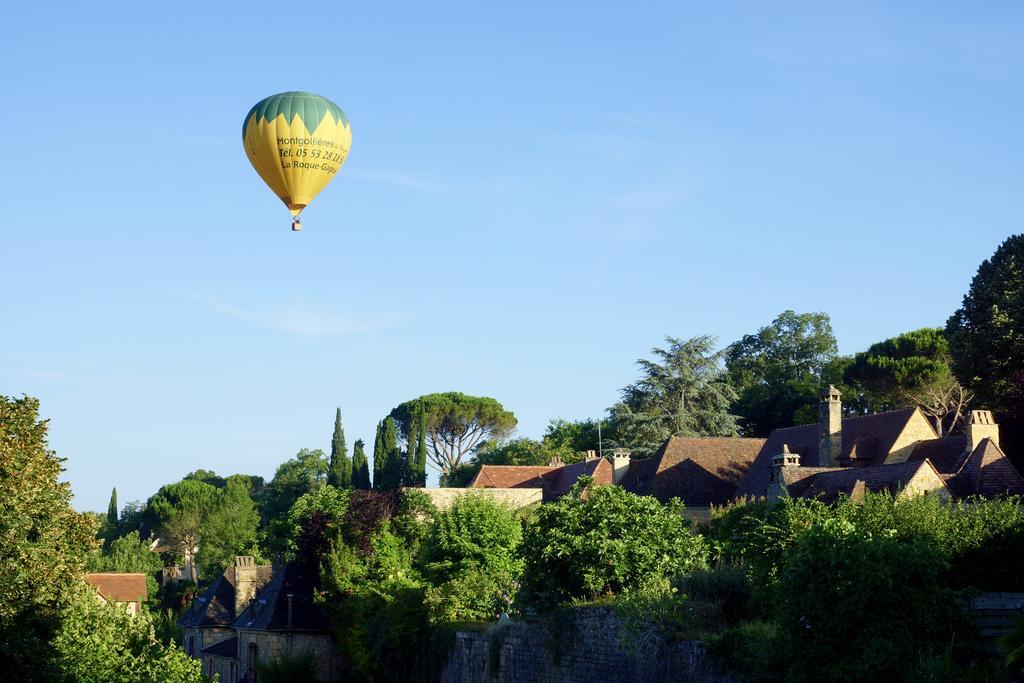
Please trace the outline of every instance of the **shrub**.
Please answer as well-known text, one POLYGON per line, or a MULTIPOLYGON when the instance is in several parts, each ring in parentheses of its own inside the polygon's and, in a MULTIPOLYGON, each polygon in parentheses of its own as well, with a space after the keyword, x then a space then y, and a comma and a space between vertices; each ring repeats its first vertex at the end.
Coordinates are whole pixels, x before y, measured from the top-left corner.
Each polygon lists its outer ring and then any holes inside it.
POLYGON ((480 569, 473 569, 460 573, 448 581, 426 589, 425 604, 433 623, 449 623, 463 621, 492 621, 502 613, 509 610, 516 592, 517 586, 516 578, 505 572, 480 569))
POLYGON ((258 680, 273 681, 273 683, 315 683, 319 680, 317 674, 316 656, 313 652, 304 651, 293 655, 281 654, 265 661, 259 661, 256 666, 258 680))
POLYGON ((955 617, 950 594, 938 582, 946 563, 933 544, 919 538, 905 543, 890 534, 860 533, 849 520, 834 518, 817 522, 799 538, 786 559, 780 575, 779 621, 794 657, 799 657, 800 666, 790 668, 791 679, 824 680, 892 680, 902 677, 908 669, 908 663, 931 651, 937 643, 949 642, 955 617))
POLYGON ((664 506, 654 498, 635 495, 615 486, 592 486, 590 478, 582 478, 569 493, 557 502, 541 506, 527 529, 523 546, 525 565, 523 580, 524 598, 538 608, 545 609, 574 600, 590 600, 607 593, 618 594, 627 589, 637 589, 661 577, 672 578, 706 565, 707 549, 702 537, 692 533, 677 501, 664 506))
POLYGON ((518 578, 521 571, 521 562, 516 555, 522 536, 521 525, 514 511, 510 508, 482 495, 469 493, 456 499, 450 508, 438 514, 429 527, 421 556, 422 567, 426 576, 436 585, 467 572, 479 570, 518 578))
POLYGON ((704 602, 717 606, 720 610, 723 618, 729 625, 734 625, 751 616, 752 585, 745 572, 735 566, 724 565, 711 569, 703 569, 695 571, 683 579, 679 588, 692 600, 704 602))
POLYGON ((775 623, 763 621, 750 621, 740 623, 706 639, 705 643, 709 654, 718 666, 738 674, 745 680, 756 681, 782 680, 784 673, 788 667, 795 664, 784 660, 784 651, 778 627, 775 623))

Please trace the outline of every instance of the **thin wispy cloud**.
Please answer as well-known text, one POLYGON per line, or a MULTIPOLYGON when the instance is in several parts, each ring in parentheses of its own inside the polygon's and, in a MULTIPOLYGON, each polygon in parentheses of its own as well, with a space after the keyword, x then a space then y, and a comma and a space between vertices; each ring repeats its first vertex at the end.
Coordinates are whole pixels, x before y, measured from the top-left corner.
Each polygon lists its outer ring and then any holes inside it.
POLYGON ((392 327, 398 324, 397 316, 359 317, 342 316, 333 313, 302 308, 288 308, 261 310, 256 310, 235 305, 209 295, 193 291, 183 291, 178 293, 186 298, 201 304, 230 318, 250 323, 285 333, 309 337, 334 337, 355 335, 392 327))

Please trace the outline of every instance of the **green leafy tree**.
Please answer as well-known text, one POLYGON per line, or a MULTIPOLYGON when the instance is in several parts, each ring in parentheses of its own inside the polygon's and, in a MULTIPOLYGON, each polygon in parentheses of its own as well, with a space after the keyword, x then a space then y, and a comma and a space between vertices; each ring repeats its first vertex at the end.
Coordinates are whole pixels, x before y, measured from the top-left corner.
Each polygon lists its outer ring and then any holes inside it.
POLYGON ((539 507, 524 534, 522 554, 525 561, 522 588, 526 601, 540 608, 548 608, 575 600, 589 600, 606 594, 638 589, 652 581, 671 580, 707 565, 708 550, 701 536, 692 532, 682 514, 682 504, 675 500, 664 506, 652 497, 634 495, 617 486, 595 486, 590 478, 584 477, 561 500, 539 507))
POLYGON ((328 468, 328 459, 322 450, 301 449, 294 458, 279 465, 272 480, 264 486, 260 496, 260 515, 265 534, 264 543, 267 550, 272 553, 285 551, 287 547, 288 530, 287 515, 292 506, 303 494, 321 489, 326 483, 328 468))
POLYGON ((231 564, 235 555, 240 554, 260 556, 260 550, 255 546, 260 518, 245 481, 229 478, 224 488, 219 490, 215 503, 204 519, 201 528, 201 545, 199 553, 199 564, 204 577, 213 578, 231 564))
POLYGON ((202 683, 207 680, 203 675, 201 661, 190 657, 177 645, 160 643, 155 636, 153 620, 146 611, 131 616, 119 605, 101 603, 90 586, 80 585, 75 590, 61 616, 61 625, 54 638, 55 662, 61 674, 60 678, 78 683, 202 683))
POLYGON ((1001 244, 992 257, 981 264, 960 307, 947 321, 946 328, 953 370, 959 380, 975 394, 979 405, 993 409, 1003 430, 1002 439, 1009 453, 1024 451, 1024 391, 1024 318, 1024 233, 1010 237, 1001 244))
POLYGON ((457 467, 488 441, 501 439, 511 433, 517 423, 516 417, 493 398, 469 396, 458 392, 427 394, 401 404, 390 413, 397 425, 401 438, 407 441, 419 437, 415 428, 417 417, 421 416, 426 439, 426 456, 443 477, 457 467))
POLYGON ((70 595, 77 579, 82 573, 87 553, 95 547, 96 527, 88 517, 76 513, 71 507, 70 486, 58 479, 63 470, 62 460, 49 450, 46 439, 47 421, 39 419, 39 401, 32 397, 10 398, 0 395, 0 549, 0 653, 4 675, 18 681, 54 680, 50 640, 59 623, 59 607, 70 595))
POLYGON ((736 398, 736 393, 727 382, 722 365, 723 352, 714 350, 715 338, 708 336, 698 336, 686 341, 667 336, 668 349, 652 348, 656 360, 639 359, 642 377, 622 390, 622 400, 609 409, 618 444, 632 449, 635 455, 643 457, 652 453, 670 436, 734 436, 738 434, 737 418, 729 412, 730 405, 736 398))
POLYGON ((186 475, 182 480, 194 480, 209 484, 217 488, 223 488, 227 481, 212 471, 203 469, 198 469, 186 475))
POLYGON ((87 557, 87 571, 94 572, 143 573, 147 575, 147 584, 148 592, 151 597, 155 595, 159 587, 155 577, 163 569, 163 562, 159 554, 150 550, 150 544, 140 539, 138 532, 134 531, 124 536, 113 539, 107 548, 93 550, 87 557))
POLYGON ((799 416, 816 415, 818 397, 828 365, 837 357, 837 346, 828 315, 824 313, 797 313, 788 309, 765 327, 727 347, 725 358, 729 381, 739 394, 734 410, 740 417, 744 432, 751 436, 766 437, 774 428, 794 426, 799 416))
POLYGON ((890 410, 919 405, 925 413, 933 418, 934 423, 941 434, 945 424, 955 425, 960 419, 965 407, 972 396, 956 379, 950 366, 951 359, 947 340, 942 328, 922 328, 873 344, 867 351, 856 354, 852 363, 845 372, 845 384, 862 386, 877 411, 890 410))
POLYGON ((117 528, 118 520, 118 513, 117 494, 116 487, 113 487, 110 499, 108 504, 107 519, 107 527, 112 530, 117 528))
POLYGON ((207 518, 214 510, 218 502, 218 489, 212 485, 196 479, 185 479, 179 482, 165 485, 153 496, 149 499, 147 506, 155 517, 162 537, 174 547, 177 555, 182 558, 190 572, 190 580, 194 583, 198 581, 197 553, 203 533, 203 525, 207 518))
POLYGON ((352 461, 353 473, 353 487, 357 489, 367 490, 371 488, 371 484, 369 467, 365 452, 365 446, 363 440, 357 440, 354 445, 352 461))
POLYGON ((578 421, 568 421, 560 419, 550 421, 543 436, 543 442, 548 448, 562 452, 569 451, 580 454, 580 458, 589 450, 600 450, 603 443, 615 438, 611 423, 606 420, 598 421, 590 419, 578 421))
POLYGON ((522 537, 520 522, 514 510, 479 494, 469 493, 456 499, 450 508, 437 514, 430 526, 422 547, 421 562, 424 574, 433 585, 428 591, 425 598, 434 620, 492 620, 511 605, 522 568, 522 562, 517 553, 522 537))
POLYGON ((338 488, 352 488, 352 462, 348 457, 343 426, 342 425, 340 408, 337 408, 331 449, 327 483, 338 488))

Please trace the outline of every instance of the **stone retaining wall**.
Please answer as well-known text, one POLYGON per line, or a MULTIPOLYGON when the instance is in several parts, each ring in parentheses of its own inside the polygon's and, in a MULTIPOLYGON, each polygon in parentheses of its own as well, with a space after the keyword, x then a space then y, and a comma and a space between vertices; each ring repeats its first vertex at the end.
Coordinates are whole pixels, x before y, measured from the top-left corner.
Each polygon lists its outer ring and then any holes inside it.
POLYGON ((623 647, 619 639, 619 620, 609 608, 579 608, 555 627, 539 623, 508 622, 496 625, 485 632, 458 632, 449 660, 441 676, 441 683, 591 683, 597 681, 609 683, 660 683, 669 681, 687 683, 729 683, 735 679, 719 674, 699 641, 675 641, 663 646, 655 646, 643 651, 632 651, 623 647))

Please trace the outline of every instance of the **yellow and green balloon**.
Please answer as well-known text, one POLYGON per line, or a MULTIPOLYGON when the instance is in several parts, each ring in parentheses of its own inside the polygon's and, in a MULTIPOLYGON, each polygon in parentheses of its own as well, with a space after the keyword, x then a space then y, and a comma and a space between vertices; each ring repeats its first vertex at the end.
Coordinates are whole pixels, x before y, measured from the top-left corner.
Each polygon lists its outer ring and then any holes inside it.
POLYGON ((270 96, 257 103, 246 116, 242 131, 244 148, 251 163, 262 179, 285 204, 293 215, 293 230, 300 229, 299 214, 333 178, 346 159, 351 145, 351 127, 343 111, 331 101, 312 93, 293 91, 270 96))

